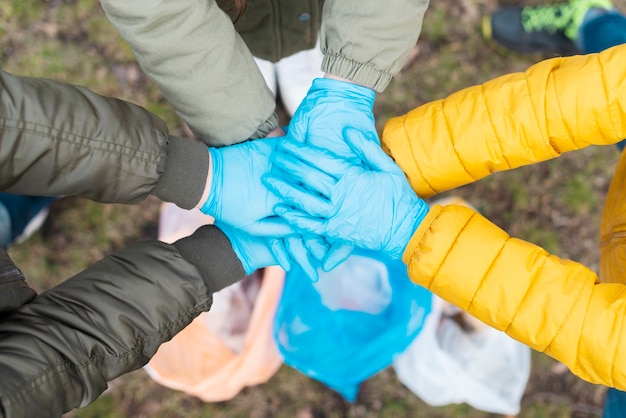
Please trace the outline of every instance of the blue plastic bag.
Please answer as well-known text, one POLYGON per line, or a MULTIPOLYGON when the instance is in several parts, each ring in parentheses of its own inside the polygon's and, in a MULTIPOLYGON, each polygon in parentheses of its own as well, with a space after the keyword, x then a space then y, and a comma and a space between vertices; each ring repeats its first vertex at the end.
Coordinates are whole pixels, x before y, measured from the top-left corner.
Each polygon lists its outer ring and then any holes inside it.
POLYGON ((429 291, 411 282, 407 274, 407 267, 399 260, 390 260, 373 251, 356 250, 349 258, 330 272, 320 271, 319 281, 313 282, 305 276, 302 270, 296 268, 287 273, 282 295, 276 313, 274 327, 275 339, 286 364, 334 389, 349 401, 355 401, 360 383, 391 364, 395 357, 406 349, 423 327, 426 318, 431 311, 433 296, 429 291))

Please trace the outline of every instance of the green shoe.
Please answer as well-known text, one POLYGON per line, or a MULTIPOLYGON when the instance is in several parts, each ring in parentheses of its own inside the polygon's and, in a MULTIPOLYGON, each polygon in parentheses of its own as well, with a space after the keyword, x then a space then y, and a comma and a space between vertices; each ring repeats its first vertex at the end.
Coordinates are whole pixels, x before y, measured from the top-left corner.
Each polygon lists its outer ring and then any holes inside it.
POLYGON ((511 50, 522 53, 550 53, 560 55, 570 55, 582 53, 574 43, 580 27, 587 12, 593 8, 604 10, 614 9, 610 0, 572 0, 567 3, 546 6, 530 7, 514 7, 501 9, 483 19, 483 34, 486 39, 491 40, 511 50))

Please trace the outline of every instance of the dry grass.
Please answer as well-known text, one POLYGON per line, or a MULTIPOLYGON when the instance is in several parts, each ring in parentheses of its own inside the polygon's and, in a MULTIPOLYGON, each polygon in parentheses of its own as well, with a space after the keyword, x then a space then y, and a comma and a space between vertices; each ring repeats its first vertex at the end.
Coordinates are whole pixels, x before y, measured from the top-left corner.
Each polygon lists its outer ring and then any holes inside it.
MULTIPOLYGON (((0 4, 0 65, 14 74, 49 77, 87 86, 101 94, 124 98, 145 106, 161 116, 173 130, 181 130, 180 122, 166 102, 138 67, 127 45, 121 41, 96 3, 90 0, 7 0, 0 4)), ((268 383, 244 390, 233 401, 209 404, 157 385, 141 370, 122 377, 111 384, 110 390, 89 407, 69 413, 67 417, 296 417, 300 418, 343 417, 452 417, 483 418, 492 416, 463 405, 435 408, 427 406, 400 383, 392 371, 386 370, 365 382, 355 403, 349 404, 331 390, 287 367, 283 367, 268 383)), ((578 260, 593 268, 598 265, 597 232, 603 200, 618 156, 614 149, 596 147, 562 157, 558 160, 499 174, 455 191, 512 234, 536 243, 561 256, 578 260)), ((412 60, 384 94, 379 96, 375 109, 379 123, 428 101, 441 98, 461 88, 480 83, 499 75, 522 70, 541 58, 500 54, 484 43, 479 32, 480 16, 498 6, 493 0, 465 0, 457 2, 433 2, 427 15, 422 35, 412 60)), ((39 290, 51 287, 107 254, 132 242, 156 236, 159 202, 152 198, 138 206, 102 205, 78 199, 64 199, 54 204, 51 215, 41 232, 25 243, 11 248, 11 254, 39 290)), ((521 417, 599 417, 605 389, 582 381, 545 355, 534 353, 532 374, 522 405, 521 417)))

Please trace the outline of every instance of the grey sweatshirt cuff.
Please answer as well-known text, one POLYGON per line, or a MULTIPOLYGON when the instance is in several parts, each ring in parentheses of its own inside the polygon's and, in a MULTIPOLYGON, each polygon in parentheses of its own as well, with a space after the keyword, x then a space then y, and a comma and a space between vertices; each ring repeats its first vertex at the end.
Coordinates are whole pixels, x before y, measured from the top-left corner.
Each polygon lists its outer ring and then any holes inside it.
POLYGON ((199 141, 170 136, 168 142, 168 152, 167 163, 164 171, 161 175, 152 193, 160 199, 167 202, 172 202, 183 209, 193 209, 203 195, 209 168, 209 154, 207 146, 199 141))
POLYGON ((196 266, 203 276, 209 289, 214 293, 228 286, 245 278, 245 271, 232 246, 228 238, 220 229, 213 225, 207 225, 201 227, 188 237, 178 240, 174 244, 184 258, 188 261, 196 266))

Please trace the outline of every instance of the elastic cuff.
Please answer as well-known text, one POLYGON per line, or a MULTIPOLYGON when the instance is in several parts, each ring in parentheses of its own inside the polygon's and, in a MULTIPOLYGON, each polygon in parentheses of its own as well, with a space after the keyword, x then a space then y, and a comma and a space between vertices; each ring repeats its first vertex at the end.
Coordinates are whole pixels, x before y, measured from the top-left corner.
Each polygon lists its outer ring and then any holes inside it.
POLYGON ((250 138, 251 139, 265 138, 270 132, 279 127, 279 120, 278 116, 276 112, 274 112, 269 119, 264 122, 255 132, 250 138))
POLYGON ((207 225, 198 229, 190 236, 177 241, 174 244, 184 258, 197 267, 204 277, 207 286, 214 293, 228 286, 245 278, 245 272, 243 267, 232 247, 231 243, 227 237, 220 229, 213 225, 207 225))
POLYGON ((389 84, 394 76, 391 73, 380 70, 374 67, 351 60, 343 56, 326 51, 324 51, 324 56, 321 67, 323 72, 331 74, 348 79, 359 85, 371 88, 380 94, 389 84))
POLYGON ((168 152, 167 161, 164 173, 160 176, 152 194, 164 201, 174 203, 181 208, 188 209, 194 208, 201 198, 205 188, 209 165, 209 153, 206 145, 199 141, 170 136, 168 142, 168 152))

